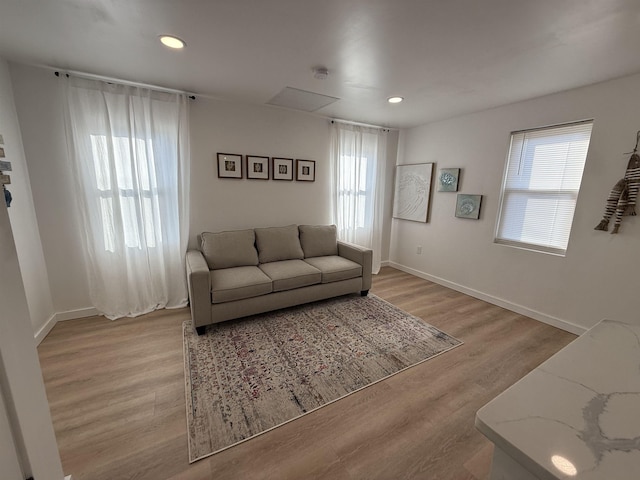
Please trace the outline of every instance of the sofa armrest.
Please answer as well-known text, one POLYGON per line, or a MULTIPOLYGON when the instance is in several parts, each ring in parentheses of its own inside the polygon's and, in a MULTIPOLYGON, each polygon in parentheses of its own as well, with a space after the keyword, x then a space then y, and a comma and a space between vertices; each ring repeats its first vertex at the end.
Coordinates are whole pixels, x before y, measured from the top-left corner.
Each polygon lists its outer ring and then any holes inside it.
POLYGON ((211 323, 211 280, 209 268, 203 255, 199 250, 189 250, 186 255, 186 270, 191 313, 194 326, 203 326, 211 323))
POLYGON ((348 243, 342 241, 338 241, 338 254, 340 256, 357 263, 361 265, 363 270, 362 289, 363 291, 367 291, 371 288, 372 280, 372 251, 371 249, 348 243))

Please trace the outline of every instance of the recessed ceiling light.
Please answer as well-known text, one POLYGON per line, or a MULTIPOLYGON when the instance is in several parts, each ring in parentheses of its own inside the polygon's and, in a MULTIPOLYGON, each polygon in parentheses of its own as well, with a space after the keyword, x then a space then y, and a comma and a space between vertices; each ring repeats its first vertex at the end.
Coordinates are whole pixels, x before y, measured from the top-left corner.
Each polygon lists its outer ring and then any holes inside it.
POLYGON ((388 102, 394 104, 402 102, 405 99, 402 97, 398 96, 388 97, 388 102))
POLYGON ((571 476, 576 476, 578 472, 574 464, 567 459, 559 455, 554 455, 551 459, 554 466, 561 472, 566 475, 571 476))
POLYGON ((175 49, 181 49, 186 46, 185 42, 177 37, 168 35, 160 35, 160 41, 166 46, 175 49))

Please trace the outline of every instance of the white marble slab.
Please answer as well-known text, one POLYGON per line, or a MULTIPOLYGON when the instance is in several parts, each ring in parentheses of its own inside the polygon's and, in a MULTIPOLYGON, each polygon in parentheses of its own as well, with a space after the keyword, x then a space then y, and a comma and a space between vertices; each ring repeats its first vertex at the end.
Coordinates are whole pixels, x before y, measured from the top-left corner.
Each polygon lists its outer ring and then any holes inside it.
POLYGON ((621 480, 640 479, 640 325, 607 320, 603 320, 478 411, 476 418, 476 427, 499 448, 540 479, 621 480))

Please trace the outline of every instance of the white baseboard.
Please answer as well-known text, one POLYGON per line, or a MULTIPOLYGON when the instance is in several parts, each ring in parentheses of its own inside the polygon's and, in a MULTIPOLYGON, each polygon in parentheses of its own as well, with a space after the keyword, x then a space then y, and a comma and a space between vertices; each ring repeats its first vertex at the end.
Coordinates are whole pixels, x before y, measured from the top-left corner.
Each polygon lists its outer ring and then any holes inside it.
POLYGON ((580 335, 588 330, 584 327, 580 326, 568 321, 557 318, 515 303, 487 294, 421 271, 390 261, 389 266, 413 275, 433 282, 506 309, 534 319, 577 335, 580 335))
POLYGON ((55 313, 56 321, 63 321, 75 319, 83 318, 100 315, 100 314, 95 308, 91 307, 89 308, 85 308, 67 311, 55 313))
POLYGON ((92 308, 86 308, 54 313, 35 334, 36 345, 39 345, 59 321, 63 321, 82 318, 99 315, 99 313, 96 309, 91 307, 92 308))
POLYGON ((44 339, 55 325, 57 323, 56 318, 56 314, 53 314, 38 331, 34 335, 36 341, 36 345, 39 345, 44 339))
POLYGON ((381 267, 384 267, 391 266, 391 262, 388 260, 384 260, 386 261, 381 261, 381 267))

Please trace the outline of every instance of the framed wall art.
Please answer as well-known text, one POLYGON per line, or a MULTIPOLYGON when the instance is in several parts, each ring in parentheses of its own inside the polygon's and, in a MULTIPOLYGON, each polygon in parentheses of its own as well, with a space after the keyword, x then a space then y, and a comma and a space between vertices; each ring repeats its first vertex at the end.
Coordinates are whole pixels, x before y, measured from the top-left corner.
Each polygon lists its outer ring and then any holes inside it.
POLYGON ((455 216, 459 218, 475 219, 475 220, 479 219, 482 197, 482 195, 458 194, 457 197, 455 216))
POLYGON ((242 163, 242 155, 235 154, 217 153, 218 169, 218 178, 234 178, 241 179, 243 178, 242 163))
POLYGON ((396 167, 395 190, 393 216, 395 218, 421 222, 427 222, 428 211, 433 167, 433 163, 425 163, 423 164, 400 165, 396 167))
POLYGON ((287 158, 272 158, 272 176, 273 180, 278 180, 293 181, 293 159, 287 158))
POLYGON ((296 181, 315 181, 315 161, 307 160, 296 160, 296 181))
POLYGON ((248 179, 269 180, 269 157, 246 155, 246 174, 248 179))
POLYGON ((437 190, 440 192, 458 192, 458 187, 460 172, 460 168, 444 168, 439 170, 437 190))

